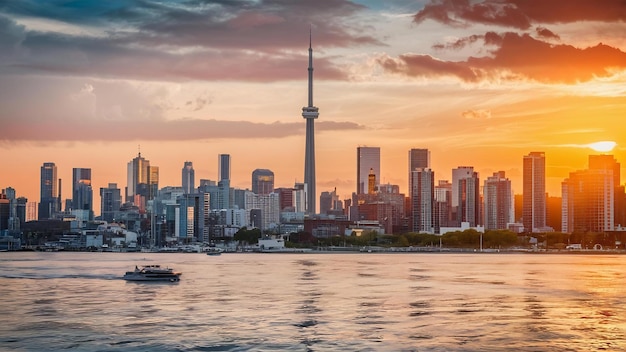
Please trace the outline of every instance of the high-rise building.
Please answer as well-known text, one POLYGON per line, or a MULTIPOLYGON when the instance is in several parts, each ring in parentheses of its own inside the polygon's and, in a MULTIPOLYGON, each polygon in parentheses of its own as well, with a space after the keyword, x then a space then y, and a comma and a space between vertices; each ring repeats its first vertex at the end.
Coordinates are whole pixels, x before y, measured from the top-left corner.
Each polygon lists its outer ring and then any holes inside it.
POLYGON ((182 170, 182 186, 184 193, 196 193, 195 184, 195 172, 193 168, 193 163, 190 161, 185 161, 184 166, 182 170))
POLYGON ((529 232, 541 232, 546 230, 546 185, 545 180, 546 176, 545 171, 545 152, 532 152, 528 155, 524 156, 523 163, 523 207, 522 222, 524 227, 524 231, 529 232))
POLYGON ((93 220, 93 192, 91 184, 91 168, 73 168, 72 191, 72 211, 82 220, 93 220))
POLYGON ((261 194, 256 194, 249 191, 245 193, 245 208, 249 213, 249 220, 251 225, 260 228, 261 230, 272 229, 276 228, 280 223, 280 215, 279 196, 277 193, 261 194))
MULTIPOLYGON (((286 212, 295 212, 295 202, 294 204, 296 190, 293 188, 275 188, 273 191, 279 195, 279 205, 281 212, 285 211, 286 212)), ((321 202, 320 205, 321 207, 321 202)))
POLYGON ((473 171, 473 167, 465 167, 453 168, 452 200, 454 214, 455 212, 456 226, 458 226, 465 222, 469 223, 470 228, 482 224, 481 214, 480 187, 478 173, 473 171))
POLYGON ((505 175, 505 171, 500 171, 487 178, 484 182, 483 192, 484 198, 484 224, 486 230, 500 230, 507 229, 509 223, 514 223, 514 208, 512 195, 511 182, 505 175))
POLYGON ((115 213, 119 211, 121 207, 121 192, 116 183, 109 183, 107 188, 100 188, 101 204, 101 216, 102 220, 109 222, 113 222, 115 218, 115 213))
POLYGON ((255 169, 252 174, 252 192, 256 194, 271 194, 274 190, 274 174, 271 170, 265 169, 255 169))
POLYGON ((229 154, 219 154, 218 159, 219 157, 219 161, 218 168, 219 177, 218 181, 226 180, 230 180, 231 178, 231 159, 229 154))
POLYGON ((411 232, 434 233, 435 228, 434 223, 433 205, 434 201, 434 171, 428 168, 417 168, 411 171, 411 187, 409 195, 411 202, 410 208, 411 216, 411 232))
POLYGON ((131 202, 139 207, 140 211, 145 211, 146 201, 154 199, 158 193, 159 169, 157 166, 151 166, 149 161, 141 156, 139 152, 137 157, 136 157, 128 163, 127 174, 126 202, 131 202))
POLYGON ((6 194, 5 194, 3 189, 1 194, 0 192, 0 233, 6 230, 9 230, 10 216, 10 200, 6 198, 6 194))
POLYGON ((368 175, 368 185, 367 192, 368 194, 372 194, 376 193, 378 189, 377 187, 378 181, 375 174, 373 169, 370 169, 370 171, 368 175))
POLYGON ((600 233, 614 230, 614 192, 613 171, 605 169, 589 169, 570 173, 569 178, 562 181, 562 231, 567 233, 578 232, 584 233, 591 232, 600 233))
POLYGON ((430 168, 430 153, 428 149, 409 149, 409 173, 419 168, 430 168))
POLYGON ((19 228, 23 228, 24 224, 27 220, 27 206, 28 202, 27 198, 23 197, 18 197, 16 200, 16 211, 15 213, 20 225, 19 228))
POLYGON ((377 183, 376 186, 380 183, 380 147, 371 147, 359 146, 357 149, 357 194, 369 193, 369 180, 370 172, 373 172, 373 174, 377 183))
POLYGON ((600 155, 589 155, 589 169, 606 170, 612 170, 613 175, 614 201, 614 225, 626 226, 626 202, 625 187, 621 183, 621 170, 620 163, 615 159, 613 155, 602 154, 600 155))
POLYGON ((313 61, 311 35, 310 33, 310 40, 308 52, 309 54, 308 79, 308 105, 302 108, 302 115, 306 120, 306 134, 305 157, 305 165, 304 180, 306 199, 306 207, 305 212, 308 214, 315 214, 316 210, 316 180, 315 161, 314 122, 319 116, 318 108, 313 105, 313 61))
POLYGON ((437 185, 434 188, 434 203, 433 208, 435 233, 440 233, 441 227, 453 227, 455 223, 452 217, 451 201, 452 197, 452 184, 446 180, 439 180, 437 185))
POLYGON ((141 153, 138 153, 138 156, 131 160, 127 165, 127 177, 126 200, 128 202, 134 201, 135 196, 138 192, 140 184, 148 184, 149 171, 148 170, 150 165, 149 160, 147 160, 141 156, 141 153))
POLYGON ((331 192, 324 191, 320 195, 320 214, 329 214, 335 215, 339 214, 340 216, 343 212, 342 202, 340 201, 335 189, 331 192))
POLYGON ((149 166, 148 171, 148 189, 147 200, 151 200, 155 198, 156 197, 158 192, 159 176, 159 167, 157 166, 149 166))
POLYGON ((60 204, 58 188, 57 168, 54 162, 45 162, 41 168, 40 193, 40 200, 38 214, 38 219, 41 220, 52 218, 54 214, 60 210, 60 204))

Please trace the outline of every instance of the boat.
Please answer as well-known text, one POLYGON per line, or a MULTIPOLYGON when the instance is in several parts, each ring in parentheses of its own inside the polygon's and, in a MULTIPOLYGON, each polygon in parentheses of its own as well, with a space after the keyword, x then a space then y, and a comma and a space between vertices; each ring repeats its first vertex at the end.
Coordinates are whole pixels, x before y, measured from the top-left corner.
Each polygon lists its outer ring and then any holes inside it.
POLYGON ((129 281, 161 281, 178 282, 182 273, 176 272, 171 268, 164 268, 159 265, 145 265, 140 268, 136 266, 134 271, 127 271, 122 279, 129 281))
POLYGON ((216 247, 208 247, 206 250, 206 254, 210 256, 214 256, 221 255, 223 251, 223 249, 216 247))

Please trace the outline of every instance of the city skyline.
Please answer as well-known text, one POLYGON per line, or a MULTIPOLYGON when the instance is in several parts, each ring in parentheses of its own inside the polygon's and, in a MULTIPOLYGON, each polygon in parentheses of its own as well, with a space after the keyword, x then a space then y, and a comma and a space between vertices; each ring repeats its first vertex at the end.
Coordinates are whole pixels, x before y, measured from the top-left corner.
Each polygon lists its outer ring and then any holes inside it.
POLYGON ((215 156, 225 152, 232 156, 231 187, 247 188, 252 169, 272 169, 278 187, 288 187, 303 180, 305 125, 298 113, 307 95, 307 37, 312 27, 316 50, 316 103, 324 109, 324 119, 317 122, 316 147, 317 198, 321 192, 336 189, 340 198, 348 198, 356 185, 354 151, 360 144, 381 147, 381 183, 398 184, 402 192, 408 194, 407 150, 426 147, 431 153, 431 167, 438 180, 451 180, 450 169, 470 164, 483 180, 499 170, 505 171, 516 194, 522 194, 522 156, 535 151, 546 152, 546 192, 559 196, 561 183, 572 172, 585 168, 595 142, 614 141, 617 147, 610 153, 619 161, 626 161, 626 128, 621 121, 626 111, 626 43, 624 6, 618 1, 606 1, 600 6, 592 1, 569 4, 567 13, 558 10, 559 4, 483 1, 452 6, 452 1, 384 2, 351 2, 338 0, 322 4, 308 1, 269 6, 262 2, 243 8, 227 5, 200 8, 165 6, 135 13, 133 22, 119 16, 132 3, 103 3, 82 8, 53 7, 26 1, 20 7, 9 4, 0 10, 0 32, 4 38, 0 60, 0 148, 5 172, 0 173, 0 188, 11 187, 31 201, 39 201, 39 169, 44 162, 54 162, 63 181, 63 199, 71 198, 71 171, 77 167, 91 168, 94 191, 113 183, 126 186, 125 162, 134 158, 137 143, 153 165, 159 165, 159 187, 180 183, 180 166, 186 160, 193 161, 197 179, 216 179, 215 156), (200 25, 205 30, 193 31, 185 23, 200 25), (161 18, 171 18, 168 26, 157 24, 161 18), (220 20, 210 11, 222 11, 220 20))

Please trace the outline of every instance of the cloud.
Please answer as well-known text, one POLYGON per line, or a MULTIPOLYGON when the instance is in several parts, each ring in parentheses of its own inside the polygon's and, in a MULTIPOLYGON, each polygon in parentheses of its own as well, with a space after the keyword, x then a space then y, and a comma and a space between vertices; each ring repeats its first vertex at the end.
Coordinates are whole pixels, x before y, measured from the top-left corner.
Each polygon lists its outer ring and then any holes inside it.
POLYGON ((565 3, 558 1, 528 0, 509 0, 505 1, 497 0, 472 1, 468 0, 432 0, 414 15, 414 21, 420 23, 428 19, 452 26, 465 27, 472 23, 495 25, 519 29, 530 29, 533 23, 547 23, 551 24, 587 21, 622 22, 626 20, 626 13, 623 0, 602 0, 601 5, 595 0, 570 0, 565 3))
MULTIPOLYGON (((626 53, 618 49, 602 44, 586 48, 579 48, 563 44, 557 45, 534 38, 527 34, 520 34, 509 32, 502 34, 489 32, 482 36, 485 45, 497 45, 495 49, 491 51, 489 56, 479 57, 470 57, 465 61, 447 61, 439 60, 428 55, 409 54, 401 55, 397 58, 381 57, 377 62, 388 72, 402 74, 415 77, 430 77, 455 76, 466 82, 474 82, 496 78, 500 79, 517 80, 523 78, 546 83, 564 83, 571 84, 590 80, 596 77, 610 77, 616 70, 626 70, 626 53)), ((471 37, 458 43, 477 41, 476 37, 471 37)))
POLYGON ((536 28, 536 32, 539 37, 547 39, 554 39, 559 40, 560 38, 560 36, 559 36, 548 29, 540 26, 536 28))
MULTIPOLYGON (((162 120, 148 121, 126 121, 122 123, 111 123, 107 121, 73 121, 70 128, 65 124, 54 121, 41 122, 8 120, 3 123, 3 133, 0 137, 2 144, 10 142, 48 142, 67 141, 71 142, 82 141, 105 141, 110 142, 135 140, 156 141, 175 141, 217 139, 272 139, 298 135, 304 136, 305 122, 290 122, 258 123, 245 121, 204 120, 192 119, 170 121, 162 120), (150 128, 145 128, 148 123, 150 128)), ((339 131, 364 129, 364 127, 356 123, 348 122, 319 121, 316 125, 319 131, 339 131)))
POLYGON ((439 60, 429 55, 406 54, 400 55, 397 59, 387 56, 383 56, 378 59, 378 62, 387 72, 403 74, 408 76, 434 78, 432 77, 454 76, 458 77, 467 82, 477 82, 483 75, 480 70, 475 70, 470 66, 463 62, 454 62, 439 60))
POLYGON ((320 2, 314 0, 292 1, 273 0, 255 1, 213 1, 195 0, 176 3, 144 0, 109 2, 58 3, 51 5, 32 0, 23 0, 19 4, 11 2, 0 7, 0 48, 4 49, 0 55, 2 71, 12 73, 44 72, 48 74, 176 81, 197 80, 233 80, 263 82, 296 79, 303 79, 302 62, 306 62, 309 28, 313 25, 313 43, 316 50, 316 79, 347 79, 340 68, 319 54, 324 47, 348 47, 366 44, 380 44, 377 39, 367 34, 368 29, 345 19, 363 10, 363 6, 344 0, 331 0, 320 2), (30 27, 38 19, 73 25, 86 30, 71 33, 45 28, 32 28, 20 25, 8 16, 34 17, 30 27))
POLYGON ((462 112, 461 115, 463 118, 473 120, 477 120, 490 119, 491 117, 491 111, 489 110, 484 109, 481 109, 477 110, 467 110, 462 112))

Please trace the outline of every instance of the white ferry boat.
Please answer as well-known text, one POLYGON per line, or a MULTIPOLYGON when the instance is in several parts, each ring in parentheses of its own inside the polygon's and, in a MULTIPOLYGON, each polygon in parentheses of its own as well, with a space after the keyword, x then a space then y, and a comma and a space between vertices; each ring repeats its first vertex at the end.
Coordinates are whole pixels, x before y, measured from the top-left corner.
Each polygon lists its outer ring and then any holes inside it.
POLYGON ((123 277, 124 280, 131 281, 165 281, 176 282, 180 280, 182 273, 176 272, 171 268, 163 268, 159 265, 147 265, 140 268, 136 266, 134 271, 127 271, 123 277))

